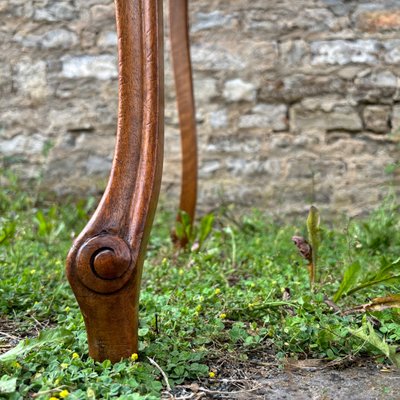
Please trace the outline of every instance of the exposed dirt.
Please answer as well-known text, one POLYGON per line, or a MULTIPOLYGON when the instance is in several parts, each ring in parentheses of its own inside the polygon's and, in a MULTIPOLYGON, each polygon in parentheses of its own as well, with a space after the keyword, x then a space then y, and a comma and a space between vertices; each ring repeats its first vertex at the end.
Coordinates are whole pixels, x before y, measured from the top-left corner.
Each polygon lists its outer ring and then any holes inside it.
POLYGON ((21 338, 15 334, 18 327, 18 324, 12 321, 0 318, 0 354, 5 352, 16 346, 21 338))
POLYGON ((400 373, 390 368, 379 367, 372 360, 362 360, 340 363, 324 363, 318 360, 289 361, 283 369, 269 363, 252 361, 239 365, 229 368, 223 368, 217 378, 191 384, 178 386, 169 393, 165 393, 164 399, 233 399, 306 400, 400 400, 400 373), (230 375, 225 374, 230 371, 230 375))

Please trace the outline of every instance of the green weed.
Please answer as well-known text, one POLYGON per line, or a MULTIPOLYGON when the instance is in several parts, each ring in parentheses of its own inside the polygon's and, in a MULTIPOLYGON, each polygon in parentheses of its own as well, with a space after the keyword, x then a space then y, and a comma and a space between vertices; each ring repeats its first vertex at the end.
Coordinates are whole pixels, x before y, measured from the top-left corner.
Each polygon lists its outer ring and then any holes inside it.
MULTIPOLYGON (((279 360, 287 357, 302 358, 306 357, 332 360, 353 355, 372 355, 384 353, 389 359, 393 359, 393 349, 400 344, 399 314, 396 308, 350 313, 340 312, 356 307, 372 298, 399 292, 399 263, 398 259, 400 240, 398 205, 392 200, 367 219, 335 224, 336 228, 318 227, 323 237, 319 245, 314 293, 309 291, 309 272, 302 266, 290 239, 298 233, 296 226, 306 227, 305 222, 285 225, 275 223, 258 210, 241 217, 234 217, 223 211, 207 216, 190 230, 183 226, 182 234, 190 232, 192 251, 186 250, 177 254, 169 239, 169 227, 174 224, 172 215, 161 211, 155 222, 144 271, 140 305, 140 355, 113 365, 107 361, 98 364, 88 357, 84 324, 76 302, 64 276, 64 260, 72 240, 84 225, 93 206, 93 200, 76 204, 48 204, 40 199, 32 200, 28 194, 17 190, 19 184, 11 182, 0 190, 0 324, 12 323, 15 328, 11 335, 25 340, 10 353, 0 356, 0 397, 11 399, 65 397, 69 399, 159 399, 164 382, 160 372, 147 358, 154 359, 168 377, 171 386, 198 379, 207 379, 211 371, 218 376, 218 358, 227 355, 242 362, 267 351, 279 360), (379 323, 371 328, 363 319, 365 313, 379 323), (340 311, 331 308, 327 298, 336 300, 340 311)), ((10 338, 1 335, 0 344, 7 345, 10 338)))

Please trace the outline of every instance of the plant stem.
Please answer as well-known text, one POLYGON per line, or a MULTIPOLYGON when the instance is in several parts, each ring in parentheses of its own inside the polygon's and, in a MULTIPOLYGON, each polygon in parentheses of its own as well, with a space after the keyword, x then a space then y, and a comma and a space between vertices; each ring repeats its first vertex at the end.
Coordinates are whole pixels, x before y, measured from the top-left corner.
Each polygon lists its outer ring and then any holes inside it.
POLYGON ((373 285, 376 284, 394 279, 399 279, 400 277, 400 275, 395 275, 397 276, 393 276, 380 279, 371 281, 361 284, 358 286, 348 291, 345 295, 346 296, 350 295, 356 292, 357 291, 373 285))

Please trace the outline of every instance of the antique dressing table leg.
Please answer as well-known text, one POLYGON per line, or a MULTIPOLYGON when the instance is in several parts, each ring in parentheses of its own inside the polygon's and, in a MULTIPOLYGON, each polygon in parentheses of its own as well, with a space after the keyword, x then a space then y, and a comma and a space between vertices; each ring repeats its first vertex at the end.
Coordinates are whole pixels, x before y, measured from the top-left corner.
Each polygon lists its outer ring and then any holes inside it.
MULTIPOLYGON (((196 131, 195 108, 193 89, 190 53, 189 28, 188 23, 188 0, 169 0, 170 35, 173 66, 181 135, 182 163, 182 180, 179 210, 188 213, 192 225, 194 221, 197 196, 197 144, 196 131)), ((172 236, 175 243, 179 246, 183 247, 188 242, 186 237, 178 239, 173 232, 172 236)), ((176 218, 180 221, 180 213, 176 218)))
POLYGON ((119 99, 118 122, 115 153, 110 177, 106 190, 94 215, 72 246, 67 259, 67 276, 83 314, 87 332, 90 356, 98 361, 110 359, 113 363, 138 351, 138 305, 142 267, 149 235, 158 198, 162 169, 163 147, 163 47, 162 0, 115 0, 118 43, 119 71, 119 99))

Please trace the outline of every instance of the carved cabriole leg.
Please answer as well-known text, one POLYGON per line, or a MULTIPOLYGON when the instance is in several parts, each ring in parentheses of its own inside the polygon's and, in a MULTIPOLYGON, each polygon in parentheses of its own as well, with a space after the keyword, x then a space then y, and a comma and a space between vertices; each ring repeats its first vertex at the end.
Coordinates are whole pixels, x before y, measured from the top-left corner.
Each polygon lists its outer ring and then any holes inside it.
MULTIPOLYGON (((192 224, 194 220, 197 196, 197 143, 196 132, 195 109, 193 90, 188 22, 188 0, 169 0, 170 32, 172 57, 178 108, 181 136, 182 158, 182 182, 180 200, 180 210, 186 212, 189 216, 192 224)), ((180 239, 180 241, 173 232, 172 237, 176 244, 180 246, 184 246, 188 242, 186 237, 180 239)), ((178 213, 177 220, 181 219, 178 213)))
POLYGON ((138 305, 142 267, 149 235, 157 202, 162 172, 163 142, 163 49, 162 0, 115 0, 118 41, 119 71, 119 100, 118 123, 115 154, 109 182, 97 210, 70 250, 67 261, 67 276, 83 314, 88 337, 90 356, 99 361, 110 359, 113 363, 138 351, 138 305))

